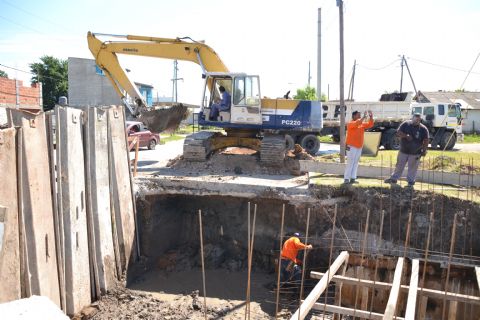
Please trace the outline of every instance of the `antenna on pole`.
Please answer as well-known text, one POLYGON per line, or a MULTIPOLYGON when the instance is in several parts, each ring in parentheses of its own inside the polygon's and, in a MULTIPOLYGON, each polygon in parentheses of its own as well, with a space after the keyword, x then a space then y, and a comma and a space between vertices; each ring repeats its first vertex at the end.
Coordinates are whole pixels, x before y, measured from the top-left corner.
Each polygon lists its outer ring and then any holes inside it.
POLYGON ((352 73, 350 81, 348 97, 347 100, 353 101, 354 82, 355 78, 356 64, 356 60, 354 60, 354 64, 353 66, 352 73))
POLYGON ((310 87, 310 82, 312 77, 311 76, 311 64, 309 60, 308 67, 308 87, 310 87))

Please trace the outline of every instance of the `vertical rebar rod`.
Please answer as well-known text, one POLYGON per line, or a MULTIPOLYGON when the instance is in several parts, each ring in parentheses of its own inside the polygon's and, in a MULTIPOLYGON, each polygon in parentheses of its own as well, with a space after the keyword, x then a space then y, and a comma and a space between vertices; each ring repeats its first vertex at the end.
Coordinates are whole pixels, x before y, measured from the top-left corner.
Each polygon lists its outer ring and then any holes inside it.
POLYGON ((198 211, 199 221, 199 228, 201 252, 201 256, 202 274, 203 289, 204 305, 204 316, 205 320, 207 320, 207 313, 206 292, 206 285, 205 274, 204 257, 203 236, 202 219, 202 215, 201 210, 198 211))
MULTIPOLYGON (((304 250, 303 259, 302 271, 301 282, 300 292, 299 303, 300 303, 299 307, 299 311, 302 303, 303 296, 304 282, 306 265, 307 249, 304 250)), ((307 213, 307 218, 305 236, 305 245, 308 245, 308 239, 309 225, 311 210, 312 209, 308 208, 307 213)), ((299 313, 299 320, 300 320, 300 311, 299 313)))
MULTIPOLYGON (((367 215, 365 224, 364 235, 363 239, 361 255, 360 266, 359 270, 363 270, 364 260, 365 249, 367 240, 369 225, 370 210, 367 210, 367 215)), ((354 312, 353 317, 355 317, 356 311, 357 310, 358 296, 360 288, 360 275, 357 275, 358 279, 358 284, 356 287, 355 297, 354 312)))
MULTIPOLYGON (((390 189, 389 206, 389 237, 390 241, 393 241, 392 228, 392 196, 393 194, 392 189, 392 185, 390 185, 390 189)), ((390 155, 390 176, 392 173, 392 159, 390 155)))
POLYGON ((456 226, 457 214, 459 213, 455 213, 453 221, 451 237, 450 248, 448 261, 447 270, 447 274, 445 282, 444 289, 445 294, 443 300, 442 316, 442 320, 443 320, 445 316, 446 306, 446 296, 448 289, 448 285, 450 274, 451 262, 455 244, 456 230, 456 226))
POLYGON ((275 319, 278 319, 278 311, 280 287, 280 283, 281 265, 281 256, 283 240, 284 217, 285 213, 285 204, 283 204, 282 209, 281 223, 280 236, 279 250, 278 261, 277 283, 276 302, 275 315, 275 319))
MULTIPOLYGON (((380 226, 379 237, 379 244, 378 242, 377 249, 378 247, 381 251, 383 232, 383 226, 384 214, 384 210, 381 210, 380 226)), ((375 265, 373 281, 374 285, 375 286, 378 269, 378 264, 379 258, 378 260, 379 255, 380 254, 376 253, 375 265)), ((369 306, 370 315, 369 315, 371 318, 371 315, 373 308, 373 294, 370 303, 370 308, 369 306)))
POLYGON ((245 316, 246 320, 248 314, 248 319, 250 319, 250 296, 251 276, 251 272, 252 262, 253 250, 254 242, 255 230, 256 218, 257 208, 257 204, 254 204, 254 212, 252 224, 251 239, 249 239, 250 244, 249 244, 248 265, 248 274, 247 289, 246 310, 245 316))
POLYGON ((430 241, 430 237, 432 228, 434 215, 433 210, 430 214, 429 226, 427 234, 427 237, 425 251, 425 255, 423 268, 422 275, 421 287, 419 296, 420 298, 424 287, 426 273, 428 258, 430 241))
MULTIPOLYGON (((333 249, 335 231, 336 221, 338 206, 339 205, 335 204, 334 211, 334 216, 332 224, 332 235, 330 245, 329 259, 329 263, 326 275, 328 280, 330 276, 330 268, 332 259, 333 249)), ((323 319, 324 319, 326 310, 327 298, 327 294, 328 290, 326 288, 325 294, 323 315, 323 319)))
POLYGON ((460 158, 460 162, 458 174, 458 187, 457 198, 460 198, 460 194, 461 180, 462 163, 462 158, 460 158))

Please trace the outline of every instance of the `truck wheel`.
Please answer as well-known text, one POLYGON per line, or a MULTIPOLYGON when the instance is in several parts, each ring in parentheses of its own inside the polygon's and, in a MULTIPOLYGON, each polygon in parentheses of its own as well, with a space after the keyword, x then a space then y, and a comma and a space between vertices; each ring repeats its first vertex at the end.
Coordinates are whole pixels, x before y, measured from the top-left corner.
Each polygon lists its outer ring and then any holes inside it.
POLYGON ((320 146, 320 142, 317 136, 313 134, 308 134, 304 136, 300 139, 300 144, 309 154, 314 155, 319 151, 320 146))
POLYGON ((149 141, 148 148, 150 150, 154 150, 156 146, 156 141, 157 140, 153 139, 149 141))
POLYGON ((295 146, 295 142, 294 138, 290 135, 286 134, 288 135, 285 135, 285 142, 286 150, 293 150, 295 146))
POLYGON ((389 130, 385 133, 387 134, 385 148, 389 150, 399 150, 400 148, 400 139, 396 134, 396 130, 389 130))
POLYGON ((440 146, 441 150, 452 150, 455 145, 456 141, 456 134, 452 132, 445 132, 442 137, 440 142, 440 146))

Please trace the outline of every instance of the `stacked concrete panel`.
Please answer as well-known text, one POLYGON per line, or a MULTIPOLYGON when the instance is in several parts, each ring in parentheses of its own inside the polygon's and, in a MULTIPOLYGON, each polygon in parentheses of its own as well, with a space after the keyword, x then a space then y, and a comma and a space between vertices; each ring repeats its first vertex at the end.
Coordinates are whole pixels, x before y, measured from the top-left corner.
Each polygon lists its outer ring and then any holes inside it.
POLYGON ((99 281, 99 285, 102 293, 108 291, 114 284, 116 279, 115 270, 115 255, 112 234, 111 204, 109 182, 109 170, 108 141, 107 118, 107 111, 97 108, 89 108, 85 110, 88 114, 85 130, 85 138, 87 142, 86 159, 89 180, 88 187, 89 209, 91 213, 95 245, 96 265, 99 281))
POLYGON ((8 128, 10 129, 0 130, 0 171, 2 174, 2 183, 0 183, 0 303, 7 302, 21 298, 20 277, 20 262, 19 241, 18 218, 17 192, 16 159, 15 129, 8 128))
POLYGON ((17 154, 19 161, 19 171, 17 175, 21 186, 18 190, 20 195, 19 200, 20 208, 19 212, 20 222, 21 242, 24 246, 24 257, 25 263, 22 267, 24 271, 25 296, 40 295, 46 296, 60 307, 59 287, 57 267, 56 250, 53 216, 52 196, 47 141, 45 125, 45 117, 43 113, 37 114, 15 110, 11 110, 11 120, 13 126, 20 127, 17 154))
POLYGON ((57 107, 57 133, 60 133, 57 140, 60 147, 61 159, 57 166, 59 173, 61 188, 61 200, 58 205, 62 206, 63 216, 64 246, 65 253, 64 260, 65 267, 66 313, 72 315, 78 312, 85 306, 91 303, 88 234, 87 228, 84 155, 82 133, 82 111, 77 109, 57 107))
POLYGON ((108 108, 108 133, 110 165, 110 189, 114 214, 116 233, 118 237, 122 270, 126 270, 129 262, 132 257, 135 234, 135 228, 134 211, 130 175, 126 142, 125 121, 122 107, 115 106, 108 108))

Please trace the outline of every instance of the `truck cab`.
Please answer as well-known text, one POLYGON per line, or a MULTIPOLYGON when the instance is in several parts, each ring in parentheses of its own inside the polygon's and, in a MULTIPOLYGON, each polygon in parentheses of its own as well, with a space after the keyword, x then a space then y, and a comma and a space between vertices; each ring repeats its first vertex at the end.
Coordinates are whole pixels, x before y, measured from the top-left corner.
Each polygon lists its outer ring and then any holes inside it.
POLYGON ((435 149, 437 148, 451 150, 454 146, 457 140, 461 141, 463 139, 462 126, 462 119, 460 106, 459 104, 445 103, 412 103, 412 114, 418 113, 422 115, 422 122, 428 127, 431 134, 431 147, 435 149))

